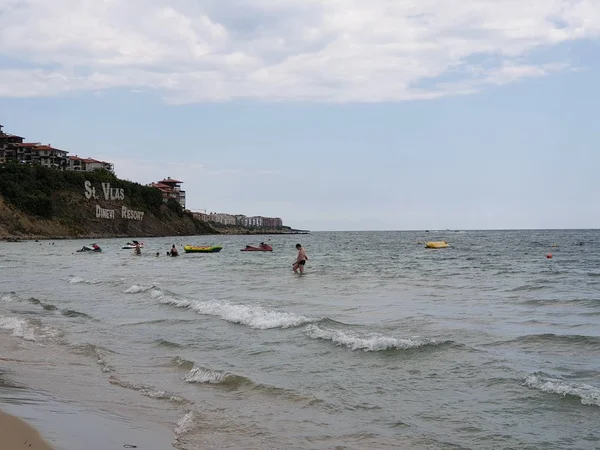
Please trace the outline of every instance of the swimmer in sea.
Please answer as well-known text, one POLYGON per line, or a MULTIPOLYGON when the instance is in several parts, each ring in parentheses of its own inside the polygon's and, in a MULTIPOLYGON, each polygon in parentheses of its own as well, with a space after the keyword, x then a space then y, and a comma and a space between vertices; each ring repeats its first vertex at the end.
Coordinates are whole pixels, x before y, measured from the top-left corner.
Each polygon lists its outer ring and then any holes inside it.
POLYGON ((301 245, 302 244, 296 244, 296 248, 298 251, 297 257, 295 262, 293 265, 293 269, 294 273, 298 273, 298 271, 302 274, 304 273, 304 269, 306 262, 308 259, 308 257, 305 250, 301 245))

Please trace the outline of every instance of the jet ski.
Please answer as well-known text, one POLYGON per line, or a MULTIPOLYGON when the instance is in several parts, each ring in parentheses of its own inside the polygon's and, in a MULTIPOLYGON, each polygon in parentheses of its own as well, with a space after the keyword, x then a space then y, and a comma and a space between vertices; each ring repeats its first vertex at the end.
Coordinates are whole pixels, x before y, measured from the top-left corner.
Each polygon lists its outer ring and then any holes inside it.
POLYGON ((93 244, 89 246, 85 245, 79 250, 76 251, 78 252, 100 252, 102 251, 100 247, 96 244, 93 244))
POLYGON ((122 246, 122 249, 134 249, 136 248, 136 244, 138 244, 140 248, 144 248, 144 244, 140 242, 133 240, 135 241, 129 242, 126 245, 122 246))

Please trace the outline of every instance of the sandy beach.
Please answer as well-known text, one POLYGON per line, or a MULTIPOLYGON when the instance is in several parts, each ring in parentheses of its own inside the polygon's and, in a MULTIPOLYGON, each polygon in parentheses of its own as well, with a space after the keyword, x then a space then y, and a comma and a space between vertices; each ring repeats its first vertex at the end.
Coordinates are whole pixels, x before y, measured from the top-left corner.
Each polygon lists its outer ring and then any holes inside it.
POLYGON ((5 450, 31 449, 34 450, 52 450, 51 446, 43 440, 38 431, 19 418, 10 415, 0 411, 0 449, 5 450))

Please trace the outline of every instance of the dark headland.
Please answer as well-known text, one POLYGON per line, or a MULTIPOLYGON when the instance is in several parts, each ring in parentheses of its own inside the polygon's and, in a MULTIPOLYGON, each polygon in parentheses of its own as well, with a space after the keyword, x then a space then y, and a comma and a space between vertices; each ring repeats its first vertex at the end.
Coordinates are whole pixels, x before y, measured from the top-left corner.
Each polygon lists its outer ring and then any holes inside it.
POLYGON ((200 220, 174 200, 165 201, 159 189, 118 178, 111 172, 104 170, 89 172, 61 171, 39 166, 9 162, 0 167, 0 238, 11 240, 20 239, 38 239, 179 236, 214 234, 288 234, 305 233, 304 230, 294 230, 286 226, 275 229, 262 229, 224 226, 200 220))
POLYGON ((191 213, 184 211, 176 201, 164 202, 161 193, 156 189, 129 181, 119 179, 108 171, 81 172, 61 171, 43 167, 14 163, 9 163, 0 167, 0 237, 11 238, 67 238, 186 235, 209 234, 220 234, 209 224, 195 219, 191 213))

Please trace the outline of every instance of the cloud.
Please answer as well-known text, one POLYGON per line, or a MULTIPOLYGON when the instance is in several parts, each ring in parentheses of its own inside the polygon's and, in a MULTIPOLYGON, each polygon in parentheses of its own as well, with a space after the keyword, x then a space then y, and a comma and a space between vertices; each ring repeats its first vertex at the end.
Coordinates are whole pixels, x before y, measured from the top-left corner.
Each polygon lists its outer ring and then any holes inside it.
POLYGON ((539 77, 570 67, 566 61, 532 59, 537 50, 545 50, 564 42, 600 38, 600 3, 596 0, 448 0, 252 0, 171 0, 0 0, 0 96, 23 97, 49 96, 81 91, 95 92, 113 88, 158 91, 168 102, 181 103, 230 100, 238 98, 335 102, 368 102, 419 99, 475 92, 489 85, 511 83, 527 77, 539 77))

